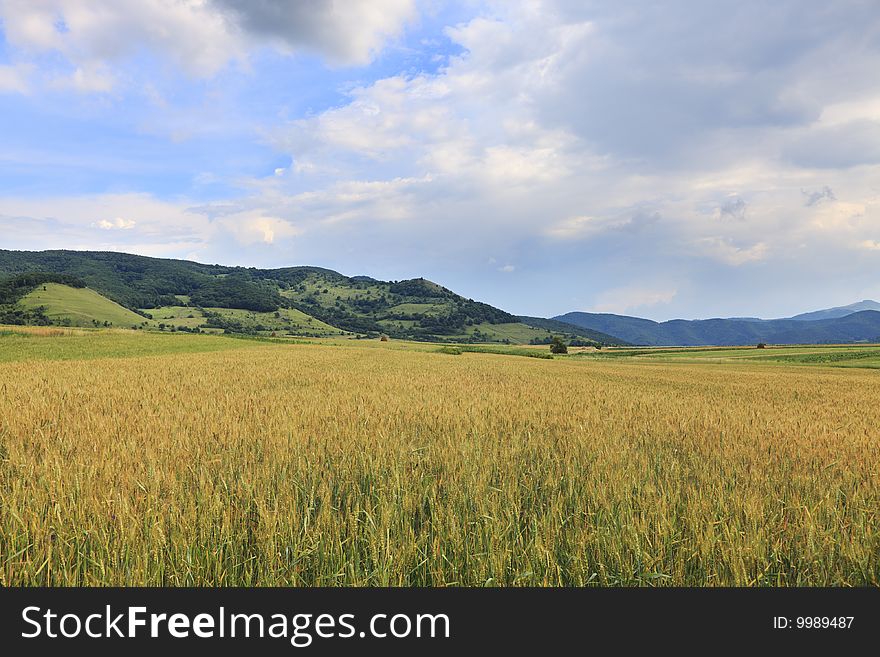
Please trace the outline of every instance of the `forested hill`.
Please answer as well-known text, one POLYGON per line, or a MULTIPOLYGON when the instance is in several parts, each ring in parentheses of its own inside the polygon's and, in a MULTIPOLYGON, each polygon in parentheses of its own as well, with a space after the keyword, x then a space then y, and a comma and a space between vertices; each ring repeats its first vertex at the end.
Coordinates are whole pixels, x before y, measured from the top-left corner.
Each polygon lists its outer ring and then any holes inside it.
MULTIPOLYGON (((18 284, 23 275, 60 276, 91 289, 126 308, 150 315, 150 309, 188 307, 206 309, 239 309, 253 313, 276 313, 280 310, 293 309, 331 327, 359 334, 385 334, 399 338, 519 342, 538 342, 547 340, 552 331, 546 327, 534 326, 496 307, 463 297, 440 285, 422 278, 399 281, 379 281, 366 276, 348 277, 331 270, 308 266, 268 269, 207 265, 189 261, 162 259, 112 252, 58 251, 28 252, 0 250, 0 283, 18 284)), ((609 336, 568 325, 567 338, 612 344, 620 341, 609 336)))

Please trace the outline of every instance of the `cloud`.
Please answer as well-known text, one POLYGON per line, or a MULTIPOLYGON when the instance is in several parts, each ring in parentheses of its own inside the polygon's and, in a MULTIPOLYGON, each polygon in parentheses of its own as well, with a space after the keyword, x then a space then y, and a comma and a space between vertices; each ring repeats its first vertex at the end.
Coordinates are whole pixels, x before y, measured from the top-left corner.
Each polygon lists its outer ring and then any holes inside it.
MULTIPOLYGON (((206 2, 195 0, 120 0, 110 3, 85 3, 74 0, 43 0, 37 3, 26 0, 0 0, 0 16, 7 42, 25 54, 59 53, 74 65, 74 77, 87 75, 95 68, 135 56, 145 49, 170 59, 192 75, 213 75, 230 61, 244 55, 244 42, 234 27, 222 13, 214 10, 206 2)), ((85 88, 91 91, 91 84, 86 84, 85 88)))
MULTIPOLYGON (((53 83, 83 92, 108 92, 118 78, 110 68, 129 62, 146 52, 169 61, 193 77, 213 77, 231 62, 247 62, 251 53, 266 46, 288 54, 304 51, 315 52, 333 64, 365 66, 418 15, 413 0, 379 0, 367 3, 340 3, 329 0, 253 0, 122 0, 86 3, 75 0, 0 0, 0 18, 5 38, 21 57, 37 58, 47 54, 59 54, 67 60, 71 69, 53 83)), ((0 72, 0 89, 21 91, 21 84, 12 78, 14 71, 0 72)))
POLYGON ((187 207, 182 204, 159 200, 147 193, 72 196, 49 198, 0 198, 0 232, 4 237, 3 248, 34 250, 65 248, 111 250, 147 253, 172 257, 182 254, 182 248, 191 250, 194 244, 210 241, 215 230, 207 219, 187 211, 187 207))
POLYGON ((598 295, 594 308, 594 312, 613 313, 620 314, 669 304, 676 296, 678 290, 671 288, 655 288, 636 286, 628 286, 606 290, 598 295))
MULTIPOLYGON (((757 303, 788 303, 803 291, 853 293, 874 280, 876 227, 880 221, 877 71, 880 67, 879 16, 869 2, 802 3, 794 2, 572 2, 556 1, 462 3, 442 14, 409 2, 368 3, 121 0, 117 3, 0 1, 11 62, 31 62, 28 97, 5 96, 6 102, 36 102, 43 86, 52 86, 52 103, 77 90, 106 96, 81 99, 70 115, 123 144, 134 134, 162 135, 140 150, 147 176, 121 179, 110 157, 92 166, 106 170, 106 179, 89 180, 91 189, 141 189, 138 194, 0 200, 4 238, 17 244, 109 245, 247 264, 317 264, 390 278, 429 275, 478 298, 536 315, 592 305, 594 290, 621 289, 645 307, 686 315, 726 314, 722 304, 745 304, 733 314, 758 314, 757 303), (153 181, 169 161, 200 184, 170 191, 153 181), (331 64, 371 65, 340 73, 309 57, 279 67, 277 53, 316 53, 331 64), (114 216, 137 221, 132 229, 94 230, 93 222, 114 216), (199 138, 191 151, 163 141, 171 133, 199 138), (183 80, 168 71, 178 64, 196 78, 219 76, 213 82, 183 80), (529 276, 481 276, 510 264, 529 276), (150 116, 132 119, 123 112, 146 102, 150 116), (232 126, 240 141, 223 141, 232 126)), ((35 139, 34 149, 0 156, 3 180, 38 179, 51 186, 52 145, 35 139)), ((70 149, 65 171, 78 171, 83 155, 70 149)))
POLYGON ((129 230, 135 227, 138 223, 132 220, 118 217, 111 221, 103 219, 90 225, 105 230, 129 230))
POLYGON ((504 273, 511 273, 515 271, 515 266, 510 264, 508 264, 498 268, 498 271, 504 273))
POLYGON ((277 217, 265 216, 257 211, 230 214, 220 219, 215 223, 234 237, 237 242, 244 246, 251 246, 255 244, 271 245, 279 241, 285 240, 300 234, 301 230, 284 220, 277 217))
POLYGON ((844 169, 860 165, 880 163, 880 121, 867 119, 858 119, 844 124, 825 127, 820 125, 806 131, 785 148, 784 156, 799 166, 813 168, 844 169))
POLYGON ((832 189, 826 185, 821 190, 809 192, 802 190, 802 194, 806 197, 805 204, 808 208, 814 206, 826 200, 835 201, 836 197, 832 189))
POLYGON ((740 266, 750 262, 759 261, 767 257, 768 251, 768 245, 762 241, 749 246, 737 246, 730 238, 716 237, 708 237, 697 240, 695 245, 699 253, 731 266, 740 266))
POLYGON ((386 41, 399 35, 404 25, 416 17, 415 3, 411 0, 374 0, 370 2, 339 3, 332 0, 309 0, 297 2, 282 2, 275 0, 213 0, 213 5, 222 10, 242 30, 254 39, 264 37, 284 48, 295 50, 306 48, 316 51, 335 63, 365 65, 381 51, 386 41))

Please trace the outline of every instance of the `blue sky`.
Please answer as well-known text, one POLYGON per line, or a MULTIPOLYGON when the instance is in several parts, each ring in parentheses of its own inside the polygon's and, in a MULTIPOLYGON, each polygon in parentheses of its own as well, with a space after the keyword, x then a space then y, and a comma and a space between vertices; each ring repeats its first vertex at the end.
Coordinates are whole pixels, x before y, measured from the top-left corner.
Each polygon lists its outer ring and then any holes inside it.
POLYGON ((0 0, 0 248, 114 250, 248 266, 317 265, 387 279, 426 276, 464 294, 518 313, 548 316, 573 310, 611 311, 650 317, 780 316, 880 295, 880 10, 874 2, 568 2, 557 0, 510 2, 379 0, 368 3, 219 0, 122 0, 102 2, 0 0))

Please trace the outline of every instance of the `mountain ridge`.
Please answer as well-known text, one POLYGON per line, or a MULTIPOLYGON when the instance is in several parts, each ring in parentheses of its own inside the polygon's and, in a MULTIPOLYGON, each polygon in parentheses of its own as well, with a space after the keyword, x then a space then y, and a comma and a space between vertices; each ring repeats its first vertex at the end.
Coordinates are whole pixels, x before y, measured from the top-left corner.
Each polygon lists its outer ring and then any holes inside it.
POLYGON ((634 344, 653 346, 739 346, 763 342, 774 344, 812 344, 880 341, 880 310, 861 310, 843 316, 812 320, 789 318, 769 320, 716 318, 701 320, 687 320, 677 319, 659 322, 642 318, 606 313, 572 312, 557 316, 552 319, 612 334, 634 344))

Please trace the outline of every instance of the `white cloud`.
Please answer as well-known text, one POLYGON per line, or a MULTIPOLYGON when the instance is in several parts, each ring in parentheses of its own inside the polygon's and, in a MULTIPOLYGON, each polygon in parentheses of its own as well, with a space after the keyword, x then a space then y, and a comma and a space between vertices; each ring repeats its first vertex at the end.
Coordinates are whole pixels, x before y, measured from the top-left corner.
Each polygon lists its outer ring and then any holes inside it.
POLYGON ((135 227, 137 223, 133 220, 117 217, 116 219, 110 220, 103 219, 90 225, 105 230, 129 230, 135 227))
POLYGON ((244 246, 250 246, 256 244, 272 245, 278 241, 286 240, 300 234, 301 230, 279 217, 266 216, 258 211, 249 211, 227 215, 217 220, 216 224, 233 236, 238 243, 244 246))
POLYGON ((223 14, 214 10, 203 0, 120 0, 113 2, 80 2, 76 0, 0 0, 0 14, 8 43, 26 53, 58 52, 65 56, 83 77, 93 68, 133 56, 145 49, 170 57, 177 65, 194 75, 213 75, 232 59, 243 57, 244 45, 241 37, 223 14))
MULTIPOLYGON (((844 269, 860 280, 869 278, 880 215, 880 139, 876 71, 880 69, 880 49, 872 38, 880 22, 870 3, 837 2, 816 13, 793 3, 577 3, 537 0, 464 5, 471 15, 443 32, 452 43, 438 69, 393 71, 376 80, 377 70, 357 71, 344 99, 333 108, 289 116, 281 106, 260 133, 291 165, 250 179, 238 178, 228 207, 186 213, 187 204, 128 195, 129 207, 110 194, 107 208, 85 211, 80 200, 45 199, 25 209, 0 198, 3 216, 57 217, 67 234, 85 242, 96 217, 126 217, 138 222, 131 230, 104 233, 118 244, 165 245, 174 253, 189 239, 186 252, 238 260, 259 248, 292 265, 303 260, 342 263, 361 274, 395 266, 418 275, 430 267, 480 287, 472 271, 486 272, 486 253, 496 255, 489 272, 517 262, 517 272, 563 271, 565 280, 586 281, 596 290, 612 279, 630 298, 628 307, 683 304, 700 289, 721 299, 738 291, 753 303, 754 275, 788 282, 845 280, 844 269), (658 288, 643 286, 659 271, 676 273, 658 288)), ((411 2, 358 3, 339 13, 340 3, 295 3, 282 16, 273 2, 129 0, 112 3, 0 1, 7 38, 22 62, 32 53, 57 52, 69 60, 68 83, 100 92, 127 80, 123 64, 146 50, 185 64, 192 75, 211 75, 259 48, 316 52, 336 63, 365 63, 401 33, 416 14, 411 2)), ((136 85, 156 106, 170 105, 147 131, 193 133, 211 112, 213 97, 177 108, 174 91, 136 85)), ((199 180, 219 187, 224 179, 205 173, 199 180)), ((253 116, 251 104, 238 109, 246 120, 253 116)), ((547 285, 539 280, 534 294, 542 299, 547 285)), ((489 276, 486 286, 513 278, 489 276)))
POLYGON ((628 286, 611 289, 603 292, 597 297, 593 311, 597 312, 621 314, 668 304, 676 297, 677 290, 673 288, 654 288, 638 286, 628 286))
POLYGON ((145 51, 170 59, 175 65, 193 76, 213 76, 233 61, 245 62, 252 50, 266 45, 290 53, 302 50, 316 51, 334 63, 366 65, 381 51, 386 42, 400 34, 405 24, 415 19, 416 9, 413 0, 379 0, 367 3, 338 3, 328 0, 285 2, 266 0, 247 2, 236 0, 116 0, 112 2, 83 2, 75 0, 0 0, 0 15, 6 40, 24 56, 58 52, 71 63, 74 69, 66 83, 77 90, 88 92, 106 92, 116 77, 106 67, 136 56, 145 51))
POLYGON ((498 268, 498 271, 504 273, 511 273, 515 271, 515 266, 511 264, 508 264, 498 268))
POLYGON ((695 244, 698 253, 732 266, 739 266, 749 262, 762 260, 768 255, 768 244, 760 242, 747 246, 738 246, 728 238, 718 237, 708 237, 697 240, 695 244))

